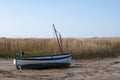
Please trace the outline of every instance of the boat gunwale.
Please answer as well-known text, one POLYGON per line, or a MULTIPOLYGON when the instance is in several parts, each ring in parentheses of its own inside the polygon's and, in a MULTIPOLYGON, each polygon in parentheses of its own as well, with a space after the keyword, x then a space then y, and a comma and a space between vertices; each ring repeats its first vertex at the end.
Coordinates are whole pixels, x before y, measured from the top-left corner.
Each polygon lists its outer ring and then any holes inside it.
POLYGON ((34 60, 32 61, 41 60, 54 60, 65 59, 71 57, 71 55, 66 56, 64 57, 65 56, 57 58, 52 58, 52 56, 48 58, 44 58, 46 59, 42 58, 44 59, 38 59, 26 58, 15 58, 18 60, 34 60))
POLYGON ((27 58, 25 59, 30 58, 34 58, 37 57, 35 58, 40 57, 51 57, 55 56, 53 57, 58 56, 62 56, 67 55, 72 56, 72 54, 70 53, 67 53, 63 54, 59 54, 51 55, 39 56, 27 56, 17 57, 14 59, 22 59, 27 58))

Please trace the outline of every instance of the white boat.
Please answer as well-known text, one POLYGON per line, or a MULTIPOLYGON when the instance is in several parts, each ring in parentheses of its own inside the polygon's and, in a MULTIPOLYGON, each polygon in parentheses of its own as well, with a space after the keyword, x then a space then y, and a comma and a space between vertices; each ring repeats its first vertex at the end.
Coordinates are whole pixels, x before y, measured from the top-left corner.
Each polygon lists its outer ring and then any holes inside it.
POLYGON ((26 57, 22 55, 24 53, 22 52, 21 51, 20 57, 15 58, 13 62, 16 66, 17 69, 32 68, 32 69, 35 68, 33 69, 40 68, 50 68, 65 67, 69 67, 71 62, 72 57, 71 54, 72 53, 64 53, 63 51, 62 42, 61 35, 59 35, 59 39, 57 33, 57 32, 55 28, 54 23, 53 26, 57 39, 58 44, 60 51, 62 54, 55 55, 41 56, 36 56, 26 57))
POLYGON ((17 69, 24 69, 28 68, 31 69, 46 68, 52 68, 65 67, 69 67, 71 62, 71 57, 72 59, 71 53, 66 53, 64 54, 55 55, 45 56, 39 56, 25 57, 19 57, 14 59, 14 64, 15 64, 17 69))

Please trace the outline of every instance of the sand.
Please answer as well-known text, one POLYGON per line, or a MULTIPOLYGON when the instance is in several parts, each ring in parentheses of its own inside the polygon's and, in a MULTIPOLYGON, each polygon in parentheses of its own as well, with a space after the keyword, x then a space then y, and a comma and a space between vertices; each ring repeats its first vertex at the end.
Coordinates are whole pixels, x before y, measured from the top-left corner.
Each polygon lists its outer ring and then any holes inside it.
POLYGON ((55 69, 51 69, 35 70, 28 69, 26 70, 16 70, 15 65, 13 65, 12 60, 13 59, 8 60, 2 59, 0 59, 0 80, 120 80, 120 58, 113 58, 111 59, 95 60, 73 60, 71 64, 70 68, 55 69))

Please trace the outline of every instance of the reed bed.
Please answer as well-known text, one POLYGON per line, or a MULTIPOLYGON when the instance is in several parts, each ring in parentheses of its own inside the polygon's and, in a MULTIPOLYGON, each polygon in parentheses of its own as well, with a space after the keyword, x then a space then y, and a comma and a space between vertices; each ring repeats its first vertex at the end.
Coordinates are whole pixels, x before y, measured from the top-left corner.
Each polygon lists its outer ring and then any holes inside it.
MULTIPOLYGON (((116 57, 120 56, 120 38, 92 38, 87 39, 73 38, 64 38, 63 40, 62 38, 63 45, 63 49, 65 53, 70 52, 72 52, 72 55, 74 59, 92 59, 99 58, 101 59, 109 57, 116 57)), ((18 39, 4 38, 2 39, 1 37, 0 42, 0 57, 3 58, 13 58, 15 56, 19 56, 19 53, 21 50, 24 51, 26 56, 35 56, 46 55, 61 54, 61 53, 59 49, 58 43, 57 43, 56 39, 52 38, 40 39, 36 38, 32 38, 18 39)))

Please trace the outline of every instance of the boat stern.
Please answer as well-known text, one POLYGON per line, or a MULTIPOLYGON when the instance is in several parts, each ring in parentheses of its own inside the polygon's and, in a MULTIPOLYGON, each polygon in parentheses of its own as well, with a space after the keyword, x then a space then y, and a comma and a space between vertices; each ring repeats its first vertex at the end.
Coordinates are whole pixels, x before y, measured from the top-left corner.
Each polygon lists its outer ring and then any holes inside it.
POLYGON ((16 64, 16 59, 13 59, 13 64, 17 65, 16 64))

